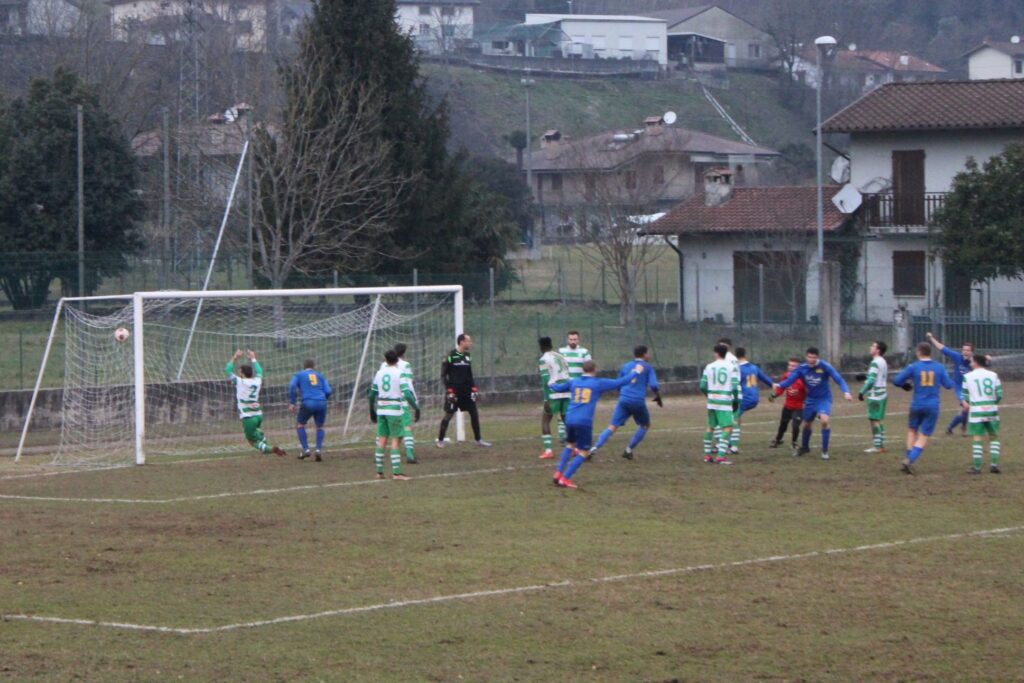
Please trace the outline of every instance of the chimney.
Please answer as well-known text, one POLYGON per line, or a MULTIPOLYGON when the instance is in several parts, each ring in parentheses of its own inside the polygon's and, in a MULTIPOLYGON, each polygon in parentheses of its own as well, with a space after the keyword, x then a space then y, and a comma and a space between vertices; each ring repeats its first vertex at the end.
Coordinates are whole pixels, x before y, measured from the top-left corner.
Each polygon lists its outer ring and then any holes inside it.
POLYGON ((559 155, 560 149, 560 142, 562 138, 562 134, 556 128, 545 132, 541 137, 541 148, 545 153, 546 159, 554 159, 559 155))
POLYGON ((733 178, 733 172, 725 168, 709 170, 705 175, 705 205, 708 207, 714 207, 719 206, 727 202, 731 197, 734 189, 733 178))
POLYGON ((909 53, 907 52, 903 52, 900 54, 899 61, 900 65, 904 66, 908 66, 910 62, 909 53))
POLYGON ((662 134, 664 121, 661 116, 652 116, 644 119, 644 129, 647 135, 653 136, 662 134))

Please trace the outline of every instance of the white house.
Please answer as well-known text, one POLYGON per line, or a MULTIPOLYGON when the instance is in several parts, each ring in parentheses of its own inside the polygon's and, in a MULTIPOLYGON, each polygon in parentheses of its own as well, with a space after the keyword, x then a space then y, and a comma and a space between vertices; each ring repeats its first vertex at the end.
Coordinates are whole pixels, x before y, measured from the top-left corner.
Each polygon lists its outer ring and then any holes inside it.
POLYGON ((1007 42, 986 41, 964 55, 968 61, 968 72, 970 80, 999 79, 1024 79, 1024 44, 1020 36, 1015 35, 1007 42))
POLYGON ((0 3, 0 34, 14 35, 67 36, 74 32, 82 16, 83 3, 78 0, 7 0, 0 3))
POLYGON ((552 25, 556 34, 562 36, 561 52, 564 57, 589 55, 601 59, 653 60, 663 66, 667 64, 668 54, 666 20, 657 18, 622 15, 571 15, 530 13, 526 15, 524 25, 552 25))
MULTIPOLYGON (((803 323, 818 309, 817 271, 813 266, 816 256, 816 188, 812 186, 786 187, 737 187, 731 170, 724 168, 708 171, 702 192, 679 204, 645 230, 648 234, 664 236, 678 252, 681 299, 681 319, 688 321, 709 320, 728 324, 742 322, 803 323)), ((823 226, 829 244, 852 220, 827 202, 823 226)), ((839 189, 833 186, 825 189, 830 197, 839 189)))
POLYGON ((1019 312, 1024 305, 1024 282, 998 280, 979 286, 964 278, 948 277, 928 235, 935 211, 941 207, 956 175, 971 157, 981 163, 1002 152, 1009 143, 1024 143, 1024 80, 990 80, 895 83, 880 87, 837 113, 823 124, 823 132, 849 135, 850 183, 863 193, 864 204, 859 213, 864 240, 859 264, 861 285, 850 312, 865 320, 889 320, 896 305, 905 304, 914 314, 939 309, 988 317, 1019 312))
POLYGON ((412 36, 418 49, 429 54, 445 54, 473 40, 475 17, 475 7, 479 4, 479 0, 397 0, 396 5, 396 21, 401 31, 412 36))
POLYGON ((221 35, 231 39, 233 48, 243 51, 262 51, 266 49, 270 33, 271 21, 269 0, 219 0, 191 5, 184 0, 106 0, 110 9, 111 35, 116 40, 138 39, 153 44, 163 44, 183 39, 185 14, 191 10, 195 12, 199 24, 208 35, 221 35))
POLYGON ((778 54, 770 36, 762 30, 733 13, 715 5, 702 5, 691 7, 649 12, 645 15, 666 20, 667 26, 669 60, 673 62, 686 63, 697 69, 716 66, 724 67, 769 68, 778 54))

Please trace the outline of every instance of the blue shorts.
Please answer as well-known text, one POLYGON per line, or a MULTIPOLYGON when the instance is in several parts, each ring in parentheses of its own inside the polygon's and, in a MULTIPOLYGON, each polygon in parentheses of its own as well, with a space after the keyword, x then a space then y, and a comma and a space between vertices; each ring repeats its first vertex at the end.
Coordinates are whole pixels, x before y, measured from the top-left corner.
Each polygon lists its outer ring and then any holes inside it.
POLYGON ((592 447, 593 439, 593 429, 592 425, 582 425, 570 423, 566 425, 566 442, 573 444, 576 449, 580 451, 587 451, 592 447))
POLYGON ((307 403, 303 402, 300 406, 297 412, 296 419, 297 424, 305 425, 309 420, 312 417, 317 427, 322 427, 325 422, 327 410, 327 404, 323 402, 307 403))
POLYGON ((820 415, 831 416, 832 410, 832 403, 831 398, 823 399, 817 401, 807 398, 803 411, 803 421, 808 424, 820 415))
POLYGON ((909 428, 925 436, 931 436, 934 432, 939 414, 939 409, 937 408, 923 408, 911 409, 909 414, 908 425, 909 428))
POLYGON ((736 414, 736 419, 740 418, 743 414, 756 408, 759 404, 759 400, 757 401, 743 401, 740 406, 736 414))
POLYGON ((640 426, 648 426, 651 422, 649 411, 645 403, 627 403, 620 401, 616 404, 610 424, 620 428, 625 424, 631 416, 635 423, 640 426))

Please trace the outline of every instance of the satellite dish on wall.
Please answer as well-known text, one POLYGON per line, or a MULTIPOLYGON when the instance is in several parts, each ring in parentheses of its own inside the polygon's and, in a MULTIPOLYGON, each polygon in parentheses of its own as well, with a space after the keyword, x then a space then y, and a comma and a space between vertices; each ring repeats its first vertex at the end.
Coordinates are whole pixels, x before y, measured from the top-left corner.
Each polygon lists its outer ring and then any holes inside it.
POLYGON ((850 181, 850 161, 846 157, 838 156, 834 161, 831 167, 830 176, 835 183, 839 184, 844 184, 850 181))
POLYGON ((667 111, 663 116, 663 120, 665 124, 669 125, 673 125, 678 119, 677 114, 673 111, 667 111))
POLYGON ((1021 42, 1021 36, 1017 35, 1015 35, 1010 38, 1010 42, 1013 44, 1020 44, 1021 42))
POLYGON ((833 203, 843 214, 850 214, 856 211, 860 207, 863 202, 862 194, 853 185, 848 183, 831 199, 833 203))
POLYGON ((852 52, 856 51, 857 49, 857 44, 855 43, 850 43, 848 46, 848 50, 852 52))

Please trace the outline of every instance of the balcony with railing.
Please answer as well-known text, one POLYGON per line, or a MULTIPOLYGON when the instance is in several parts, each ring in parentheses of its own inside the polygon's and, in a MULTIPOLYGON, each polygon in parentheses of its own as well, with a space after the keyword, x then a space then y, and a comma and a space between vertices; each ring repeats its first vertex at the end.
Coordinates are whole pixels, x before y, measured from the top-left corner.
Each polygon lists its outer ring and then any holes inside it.
POLYGON ((868 194, 864 196, 864 213, 869 227, 878 228, 923 228, 930 225, 939 209, 943 206, 948 193, 941 192, 931 193, 908 193, 868 194))

